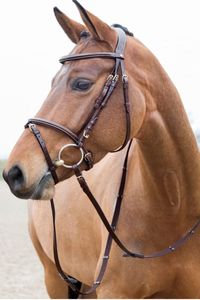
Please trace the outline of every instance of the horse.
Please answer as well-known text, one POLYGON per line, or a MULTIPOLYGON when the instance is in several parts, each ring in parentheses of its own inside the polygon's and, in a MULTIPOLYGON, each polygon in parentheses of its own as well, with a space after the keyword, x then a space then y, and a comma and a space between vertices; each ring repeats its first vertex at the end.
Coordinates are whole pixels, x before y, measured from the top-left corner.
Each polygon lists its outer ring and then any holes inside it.
POLYGON ((153 53, 137 39, 124 29, 126 41, 123 53, 116 53, 119 36, 118 31, 82 7, 78 2, 74 0, 82 18, 83 25, 71 19, 58 9, 54 9, 57 20, 66 34, 75 45, 70 55, 61 59, 62 65, 52 82, 50 93, 34 119, 26 127, 11 153, 3 174, 12 192, 19 198, 28 199, 29 215, 29 232, 38 255, 44 267, 45 282, 50 298, 64 298, 69 296, 67 286, 58 273, 52 243, 53 232, 51 211, 49 200, 54 198, 56 216, 57 248, 63 272, 83 283, 82 292, 92 285, 101 268, 107 238, 112 234, 115 239, 111 246, 107 267, 102 282, 98 282, 94 297, 101 298, 200 298, 200 260, 198 231, 200 214, 200 163, 198 147, 177 89, 153 53), (111 224, 119 188, 122 184, 122 170, 126 161, 127 167, 120 213, 115 231, 105 227, 82 188, 87 186, 83 182, 83 176, 107 219, 111 224), (99 97, 107 86, 107 94, 112 84, 116 85, 95 121, 86 132, 82 132, 93 111, 99 101, 99 97), (115 234, 130 251, 120 249, 115 234), (119 65, 125 64, 123 68, 116 68, 116 60, 119 65), (125 107, 124 96, 129 102, 129 106, 125 107), (130 118, 130 125, 126 120, 128 110, 130 118), (127 123, 131 126, 127 135, 127 123), (128 81, 128 90, 123 88, 128 81), (149 253, 157 253, 153 258, 149 253), (121 151, 113 153, 116 149, 121 151), (91 164, 91 156, 94 168, 91 164))

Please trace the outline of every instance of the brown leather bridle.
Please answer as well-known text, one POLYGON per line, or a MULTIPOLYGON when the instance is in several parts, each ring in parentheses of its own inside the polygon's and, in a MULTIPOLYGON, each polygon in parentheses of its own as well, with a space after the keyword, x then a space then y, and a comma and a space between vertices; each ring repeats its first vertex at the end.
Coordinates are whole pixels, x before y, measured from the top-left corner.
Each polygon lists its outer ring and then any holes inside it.
POLYGON ((74 165, 67 165, 63 163, 63 166, 67 168, 72 168, 79 165, 84 161, 89 169, 93 167, 92 154, 85 148, 84 144, 85 140, 89 138, 91 131, 95 125, 101 112, 105 107, 109 99, 115 88, 119 78, 119 70, 120 68, 122 79, 123 85, 124 101, 124 105, 126 117, 126 133, 124 141, 121 147, 114 151, 113 152, 119 151, 123 149, 129 141, 130 133, 130 115, 129 110, 128 87, 128 78, 126 74, 125 75, 124 57, 123 55, 126 42, 126 35, 122 29, 116 28, 118 35, 118 41, 117 46, 115 52, 105 52, 87 53, 70 55, 62 57, 59 61, 63 64, 66 62, 71 61, 87 59, 103 58, 106 59, 115 59, 115 65, 112 72, 108 77, 105 83, 101 93, 95 102, 93 109, 85 123, 82 126, 82 130, 78 133, 73 133, 70 129, 63 126, 54 122, 39 118, 33 118, 29 119, 25 127, 30 127, 30 124, 46 126, 63 133, 69 137, 74 143, 63 146, 59 152, 58 156, 58 160, 61 160, 62 151, 69 147, 74 147, 80 149, 81 155, 81 160, 74 165))
POLYGON ((55 209, 53 199, 51 199, 51 205, 53 221, 53 244, 55 265, 62 279, 66 281, 72 290, 80 294, 86 295, 93 292, 98 287, 102 280, 107 266, 112 243, 113 239, 116 243, 124 252, 123 256, 143 259, 146 258, 155 258, 163 256, 173 252, 187 241, 195 231, 200 224, 200 220, 182 237, 173 244, 165 249, 155 253, 147 255, 133 252, 126 248, 115 233, 118 220, 125 187, 128 161, 128 157, 132 142, 130 139, 130 111, 128 93, 128 77, 125 72, 124 57, 124 51, 126 43, 126 35, 122 29, 117 28, 118 37, 118 41, 115 52, 103 52, 76 54, 62 57, 60 61, 62 64, 69 61, 100 58, 105 59, 111 59, 115 60, 115 64, 112 73, 108 76, 101 93, 97 99, 90 115, 86 122, 82 127, 81 132, 76 134, 68 128, 54 122, 39 118, 35 118, 29 119, 25 127, 30 129, 36 138, 44 155, 50 172, 54 180, 55 184, 59 181, 56 173, 56 169, 60 164, 64 167, 73 169, 75 175, 83 191, 87 196, 96 210, 108 232, 108 236, 100 269, 97 278, 90 289, 84 293, 77 289, 74 279, 64 273, 60 264, 57 247, 57 239, 55 221, 55 209), (90 190, 81 172, 79 167, 84 161, 88 170, 93 167, 92 153, 85 148, 84 142, 89 136, 98 119, 101 112, 105 107, 117 83, 120 76, 122 77, 123 86, 124 104, 126 119, 126 135, 123 143, 118 149, 112 152, 120 151, 128 144, 124 160, 120 183, 111 225, 108 221, 103 211, 90 190), (68 136, 73 142, 73 144, 64 145, 59 152, 57 162, 53 162, 50 156, 45 143, 36 125, 40 125, 51 128, 59 132, 68 136), (81 160, 73 165, 67 165, 62 159, 62 150, 71 147, 79 149, 81 154, 81 160))

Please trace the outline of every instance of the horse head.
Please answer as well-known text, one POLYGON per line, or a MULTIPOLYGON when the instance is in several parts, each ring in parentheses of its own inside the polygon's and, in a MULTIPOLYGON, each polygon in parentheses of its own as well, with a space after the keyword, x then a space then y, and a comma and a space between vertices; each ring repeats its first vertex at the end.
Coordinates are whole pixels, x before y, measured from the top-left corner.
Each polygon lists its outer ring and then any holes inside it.
MULTIPOLYGON (((62 66, 53 79, 50 92, 36 116, 40 120, 47 120, 70 130, 74 134, 79 137, 93 110, 110 79, 116 67, 116 59, 104 56, 92 57, 88 59, 61 59, 62 66)), ((50 173, 45 159, 37 142, 29 128, 26 128, 14 148, 8 160, 4 176, 14 194, 19 198, 50 199, 54 193, 54 182, 50 173)), ((124 105, 124 96, 121 69, 118 73, 116 86, 113 90, 104 108, 95 120, 95 124, 90 133, 84 136, 84 146, 91 155, 94 164, 101 160, 107 153, 115 150, 123 144, 126 133, 126 121, 124 105)), ((58 9, 54 8, 55 15, 62 28, 72 42, 76 44, 70 55, 70 57, 99 53, 115 53, 118 41, 118 35, 117 31, 83 8, 78 2, 74 0, 82 18, 84 25, 78 23, 68 17, 58 9)), ((135 63, 140 65, 142 61, 141 56, 147 55, 148 51, 137 40, 130 36, 126 36, 126 43, 123 56, 126 72, 129 82, 128 95, 130 99, 130 116, 131 122, 129 138, 136 136, 144 119, 145 111, 145 101, 137 82, 132 73, 134 69, 138 70, 135 63), (135 62, 132 62, 133 54, 135 62)), ((56 162, 61 148, 62 152, 61 161, 68 165, 73 165, 80 160, 80 152, 78 147, 65 147, 65 145, 72 144, 72 139, 61 132, 41 124, 37 125, 45 142, 52 161, 56 162)), ((73 169, 61 166, 56 170, 59 181, 65 180, 73 175, 73 169)), ((86 170, 88 167, 83 159, 80 165, 80 170, 86 170)))

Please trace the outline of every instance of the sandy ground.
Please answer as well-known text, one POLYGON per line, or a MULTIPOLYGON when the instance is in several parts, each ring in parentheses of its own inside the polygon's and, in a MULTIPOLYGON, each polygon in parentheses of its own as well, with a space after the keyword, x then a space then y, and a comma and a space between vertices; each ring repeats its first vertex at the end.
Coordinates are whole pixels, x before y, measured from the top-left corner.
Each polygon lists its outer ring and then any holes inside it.
POLYGON ((0 298, 3 299, 7 298, 8 299, 36 299, 40 298, 44 299, 48 298, 48 296, 45 289, 43 277, 43 268, 36 254, 28 234, 27 219, 27 204, 25 200, 18 199, 12 195, 7 186, 3 181, 0 181, 0 298))

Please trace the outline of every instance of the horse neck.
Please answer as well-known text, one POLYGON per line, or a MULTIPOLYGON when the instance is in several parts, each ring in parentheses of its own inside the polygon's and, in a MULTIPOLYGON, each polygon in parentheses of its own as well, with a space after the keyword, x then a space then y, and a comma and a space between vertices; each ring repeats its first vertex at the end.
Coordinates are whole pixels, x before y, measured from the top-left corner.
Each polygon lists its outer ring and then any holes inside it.
POLYGON ((146 109, 146 113, 140 130, 137 136, 141 170, 146 190, 150 193, 152 201, 157 201, 162 205, 167 205, 173 207, 175 212, 180 215, 180 211, 184 217, 187 215, 196 216, 200 215, 200 165, 199 152, 197 144, 179 95, 175 87, 157 60, 152 56, 154 61, 150 63, 152 71, 145 75, 145 80, 142 82, 140 77, 140 85, 144 96, 145 94, 146 109))

